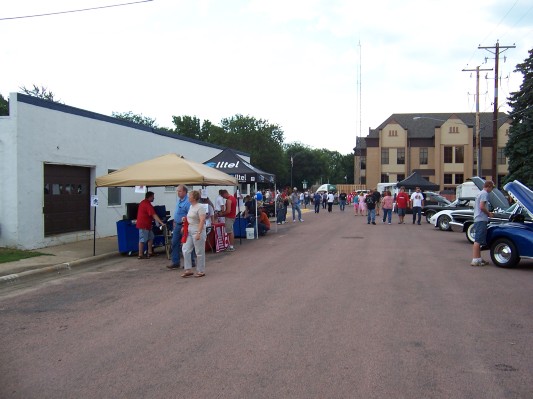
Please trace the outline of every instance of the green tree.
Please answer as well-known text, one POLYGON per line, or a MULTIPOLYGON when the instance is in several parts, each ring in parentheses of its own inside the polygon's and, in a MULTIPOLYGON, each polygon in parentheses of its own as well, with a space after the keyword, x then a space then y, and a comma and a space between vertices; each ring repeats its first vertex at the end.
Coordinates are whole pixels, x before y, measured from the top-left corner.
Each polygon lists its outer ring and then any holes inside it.
POLYGON ((9 114, 9 103, 0 93, 0 116, 8 116, 9 114))
POLYGON ((200 139, 201 130, 201 126, 200 119, 195 116, 189 116, 185 115, 183 116, 173 116, 172 119, 175 126, 175 133, 185 137, 196 139, 200 139))
POLYGON ((209 142, 223 146, 237 149, 249 153, 253 165, 267 172, 275 174, 278 180, 282 175, 285 169, 283 163, 284 160, 282 147, 284 138, 282 129, 278 125, 269 123, 268 121, 249 116, 238 115, 221 120, 221 129, 211 129, 209 142))
POLYGON ((153 128, 158 128, 157 124, 155 119, 148 117, 144 116, 141 114, 135 114, 131 111, 129 111, 124 113, 112 112, 112 117, 119 119, 124 120, 143 125, 153 128))
POLYGON ((20 89, 23 93, 31 96, 40 98, 46 100, 58 103, 62 103, 62 101, 56 99, 54 93, 48 90, 46 87, 42 86, 40 87, 34 84, 33 83, 33 88, 29 89, 24 86, 20 87, 20 89))
POLYGON ((533 49, 529 51, 529 57, 522 63, 517 65, 515 72, 517 71, 522 72, 524 78, 519 91, 512 93, 508 100, 512 110, 509 115, 511 122, 511 126, 509 130, 509 138, 505 148, 505 154, 509 159, 509 172, 505 179, 506 182, 518 180, 529 187, 533 189, 533 142, 532 138, 533 132, 533 49))

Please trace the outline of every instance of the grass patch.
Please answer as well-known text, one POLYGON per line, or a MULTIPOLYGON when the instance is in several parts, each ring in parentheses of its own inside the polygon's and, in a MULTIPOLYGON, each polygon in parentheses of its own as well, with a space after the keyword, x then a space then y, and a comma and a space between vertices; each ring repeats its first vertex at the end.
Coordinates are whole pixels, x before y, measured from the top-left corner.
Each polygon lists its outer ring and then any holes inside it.
POLYGON ((23 259, 40 256, 45 255, 50 255, 34 251, 28 251, 9 248, 0 248, 0 263, 3 263, 17 261, 23 259))

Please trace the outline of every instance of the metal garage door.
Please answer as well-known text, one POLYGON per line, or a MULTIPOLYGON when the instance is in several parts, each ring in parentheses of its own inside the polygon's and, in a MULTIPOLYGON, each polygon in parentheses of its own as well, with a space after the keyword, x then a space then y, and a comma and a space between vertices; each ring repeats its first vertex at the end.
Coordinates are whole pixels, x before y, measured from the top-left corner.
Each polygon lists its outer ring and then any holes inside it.
POLYGON ((90 179, 90 168, 61 165, 44 164, 44 209, 43 207, 45 236, 78 231, 90 230, 90 195, 89 191, 90 179))

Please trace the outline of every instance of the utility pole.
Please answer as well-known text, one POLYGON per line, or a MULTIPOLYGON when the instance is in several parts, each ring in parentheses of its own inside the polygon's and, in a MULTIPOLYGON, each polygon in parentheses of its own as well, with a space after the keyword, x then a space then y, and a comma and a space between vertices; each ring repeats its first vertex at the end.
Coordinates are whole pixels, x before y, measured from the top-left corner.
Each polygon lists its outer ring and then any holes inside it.
POLYGON ((476 172, 478 177, 482 177, 482 150, 480 130, 480 125, 479 102, 479 76, 480 78, 479 71, 490 71, 493 69, 481 69, 478 65, 475 69, 464 69, 461 71, 476 71, 476 116, 475 120, 476 126, 475 136, 476 140, 476 151, 477 165, 476 172))
POLYGON ((510 48, 516 48, 516 45, 508 46, 500 46, 498 39, 495 46, 478 46, 478 49, 485 49, 491 53, 495 54, 495 63, 494 94, 493 128, 492 143, 492 178, 494 182, 496 187, 500 187, 499 186, 497 171, 497 135, 498 113, 498 92, 499 56, 501 51, 505 51, 510 48))

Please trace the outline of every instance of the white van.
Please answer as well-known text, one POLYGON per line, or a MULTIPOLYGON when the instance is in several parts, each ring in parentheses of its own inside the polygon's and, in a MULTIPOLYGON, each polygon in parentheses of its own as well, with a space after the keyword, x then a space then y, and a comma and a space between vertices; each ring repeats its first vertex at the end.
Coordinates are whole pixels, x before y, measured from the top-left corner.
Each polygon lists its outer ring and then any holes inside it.
POLYGON ((467 181, 457 186, 456 191, 456 198, 473 198, 477 197, 477 196, 480 191, 480 189, 473 183, 475 182, 467 181))

